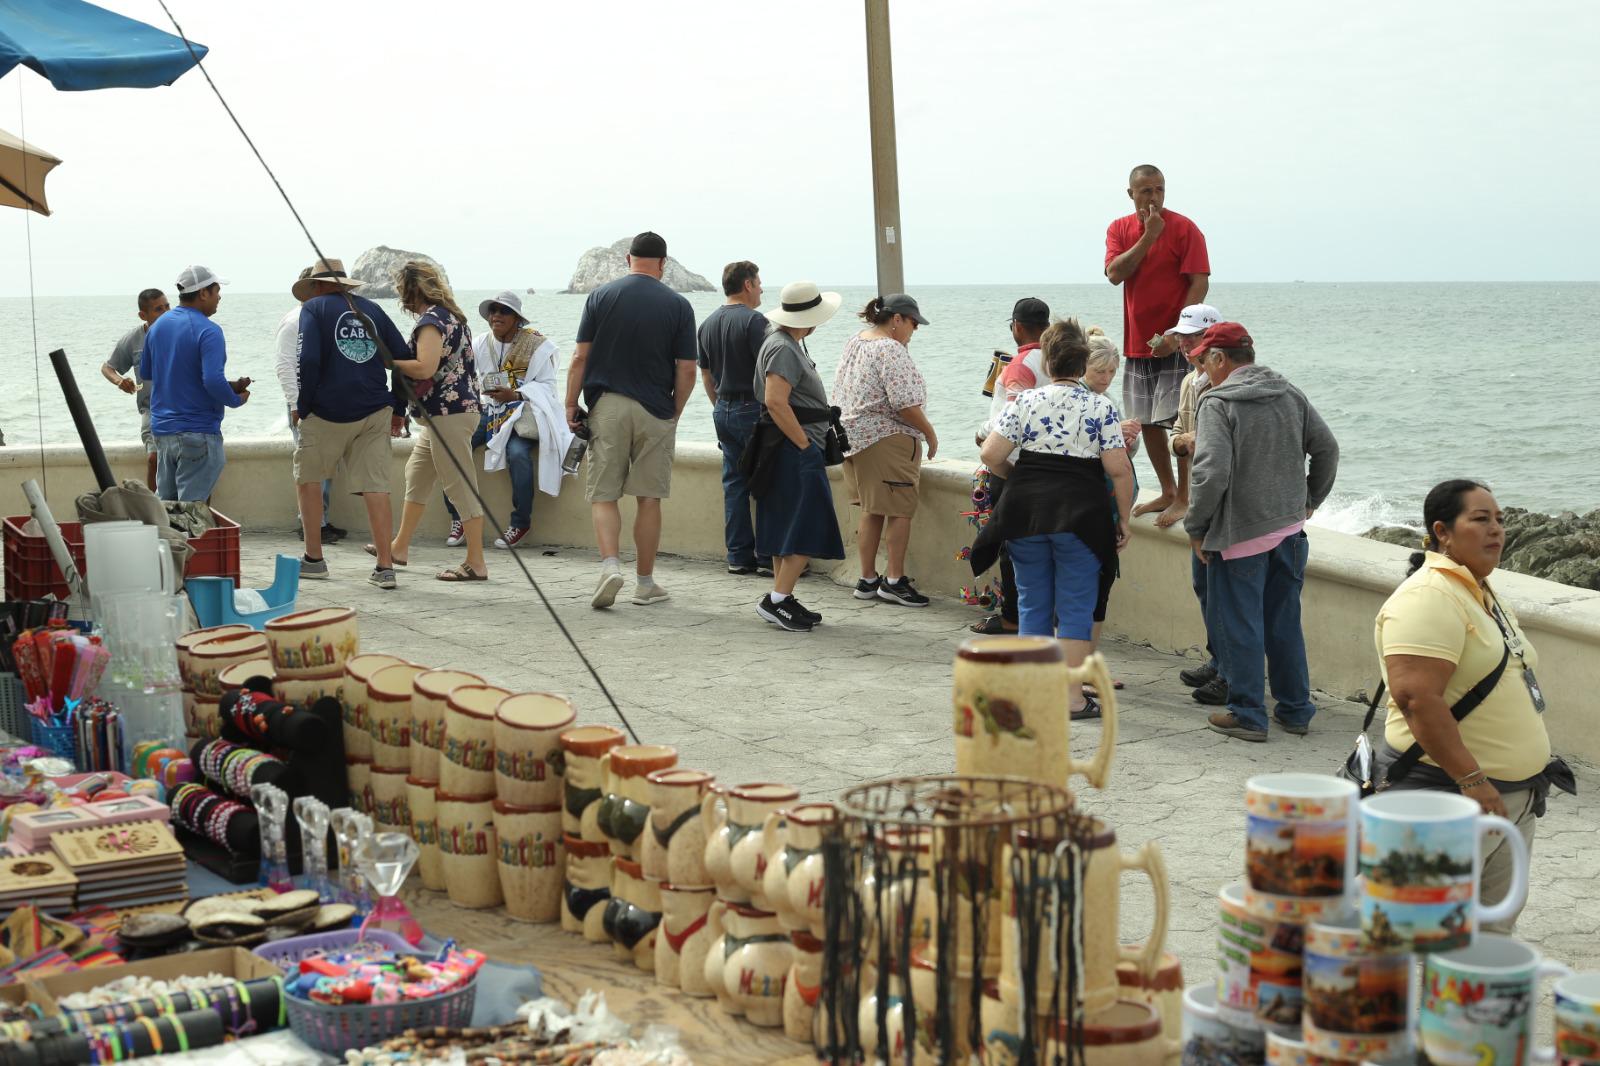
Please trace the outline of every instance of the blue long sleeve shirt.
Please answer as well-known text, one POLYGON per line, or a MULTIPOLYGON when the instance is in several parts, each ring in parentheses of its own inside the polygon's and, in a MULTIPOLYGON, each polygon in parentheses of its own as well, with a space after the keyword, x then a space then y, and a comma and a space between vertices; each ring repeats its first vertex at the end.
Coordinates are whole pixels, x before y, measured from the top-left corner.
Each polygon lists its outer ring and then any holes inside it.
MULTIPOLYGON (((397 409, 397 398, 376 342, 342 295, 327 294, 307 300, 302 306, 299 329, 299 389, 297 411, 302 418, 312 414, 331 422, 359 421, 384 408, 397 409)), ((412 358, 407 342, 383 310, 370 300, 354 295, 355 307, 370 320, 393 359, 412 358)))
POLYGON ((239 407, 246 401, 230 387, 225 372, 226 354, 223 330, 193 306, 178 305, 149 327, 139 365, 139 378, 151 382, 151 432, 157 437, 189 432, 220 435, 225 408, 239 407))

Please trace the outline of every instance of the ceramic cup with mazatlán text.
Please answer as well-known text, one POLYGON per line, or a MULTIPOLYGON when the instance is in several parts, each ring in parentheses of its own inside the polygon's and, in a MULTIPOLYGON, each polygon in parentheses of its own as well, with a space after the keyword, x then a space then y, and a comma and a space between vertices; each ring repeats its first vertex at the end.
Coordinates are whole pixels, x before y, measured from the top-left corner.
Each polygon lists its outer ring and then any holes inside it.
POLYGON ((1511 821, 1500 816, 1483 813, 1478 803, 1464 796, 1432 790, 1388 791, 1367 798, 1361 805, 1360 869, 1364 884, 1360 907, 1362 929, 1373 946, 1425 953, 1451 951, 1471 945, 1481 923, 1508 919, 1519 911, 1528 896, 1528 846, 1511 821), (1503 834, 1513 862, 1512 885, 1506 897, 1492 906, 1483 905, 1480 883, 1484 836, 1493 830, 1503 834))
POLYGON ((1487 1061, 1499 1066, 1524 1066, 1536 1060, 1548 1062, 1551 1058, 1534 1056, 1532 1027, 1539 983, 1542 978, 1570 976, 1571 970, 1562 964, 1542 960, 1538 952, 1512 937, 1480 932, 1476 943, 1466 948, 1425 956, 1420 997, 1419 1044, 1433 1066, 1476 1066, 1487 1061))

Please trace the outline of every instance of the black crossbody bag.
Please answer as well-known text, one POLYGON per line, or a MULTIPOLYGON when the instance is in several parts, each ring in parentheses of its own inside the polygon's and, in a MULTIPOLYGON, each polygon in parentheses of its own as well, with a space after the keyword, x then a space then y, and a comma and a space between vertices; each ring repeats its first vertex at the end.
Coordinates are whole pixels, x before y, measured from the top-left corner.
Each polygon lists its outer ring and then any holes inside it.
MULTIPOLYGON (((1381 680, 1369 705, 1356 746, 1335 775, 1358 784, 1362 798, 1385 790, 1407 776, 1425 753, 1421 744, 1415 742, 1391 764, 1382 781, 1375 784, 1372 778, 1372 767, 1376 760, 1370 742, 1363 745, 1386 691, 1385 684, 1381 680)), ((1459 723, 1481 704, 1500 682, 1512 652, 1508 644, 1497 667, 1456 702, 1451 708, 1452 717, 1459 723)))

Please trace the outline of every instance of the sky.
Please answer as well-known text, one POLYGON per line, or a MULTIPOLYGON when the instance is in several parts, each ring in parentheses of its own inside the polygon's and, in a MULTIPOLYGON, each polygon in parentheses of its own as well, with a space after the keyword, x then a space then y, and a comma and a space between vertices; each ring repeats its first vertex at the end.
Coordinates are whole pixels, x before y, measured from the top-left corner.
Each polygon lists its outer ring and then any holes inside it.
MULTIPOLYGON (((1258 0, 892 0, 902 237, 907 285, 1098 281, 1106 223, 1127 211, 1127 170, 1148 161, 1165 171, 1169 204, 1207 233, 1214 278, 1235 281, 1592 281, 1600 202, 1590 192, 1600 159, 1592 118, 1600 111, 1600 4, 1590 0, 1345 0, 1337 5, 1258 0)), ((653 228, 688 268, 715 279, 725 261, 753 258, 767 277, 871 285, 875 266, 862 0, 772 3, 503 0, 300 2, 167 0, 186 32, 212 49, 205 64, 327 253, 347 260, 380 243, 433 255, 461 289, 562 287, 585 249, 653 228)), ((0 211, 0 297, 28 294, 29 238, 38 295, 111 294, 169 282, 190 261, 213 266, 242 291, 275 291, 313 256, 289 212, 197 71, 164 89, 65 93, 23 67, 0 79, 0 125, 66 160, 48 179, 52 218, 0 211)), ((103 6, 170 29, 156 0, 103 0, 103 6)))

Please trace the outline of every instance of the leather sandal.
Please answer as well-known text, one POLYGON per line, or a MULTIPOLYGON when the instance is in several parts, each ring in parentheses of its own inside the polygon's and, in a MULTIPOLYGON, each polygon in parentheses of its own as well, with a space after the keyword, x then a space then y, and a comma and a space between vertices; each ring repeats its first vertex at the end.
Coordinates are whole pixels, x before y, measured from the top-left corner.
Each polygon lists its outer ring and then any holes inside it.
MULTIPOLYGON (((372 556, 377 557, 378 553, 375 544, 371 543, 367 543, 364 547, 365 552, 372 556)), ((396 557, 391 559, 393 565, 399 567, 403 567, 407 566, 407 561, 396 557)))
POLYGON ((481 574, 475 571, 466 562, 442 571, 436 575, 437 579, 446 582, 488 581, 487 574, 481 574))

